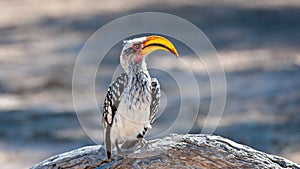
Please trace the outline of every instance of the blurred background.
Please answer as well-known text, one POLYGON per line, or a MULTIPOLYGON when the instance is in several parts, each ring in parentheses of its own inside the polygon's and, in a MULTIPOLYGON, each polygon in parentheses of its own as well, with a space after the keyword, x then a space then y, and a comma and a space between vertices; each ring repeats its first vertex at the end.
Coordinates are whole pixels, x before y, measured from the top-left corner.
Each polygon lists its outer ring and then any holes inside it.
MULTIPOLYGON (((1 167, 10 168, 27 168, 40 161, 53 155, 87 145, 94 144, 81 128, 74 110, 72 96, 72 73, 76 59, 86 40, 103 25, 122 16, 133 13, 150 11, 170 13, 183 18, 193 23, 206 34, 218 52, 220 60, 224 67, 227 80, 227 99, 222 121, 214 134, 223 136, 259 150, 285 157, 295 162, 300 163, 300 48, 300 2, 295 0, 251 1, 244 2, 237 0, 231 0, 224 2, 219 2, 215 0, 200 0, 135 1, 125 0, 121 2, 115 0, 105 1, 54 0, 46 3, 42 1, 33 1, 2 0, 0 14, 0 161, 1 167)), ((180 57, 189 64, 201 86, 202 95, 200 109, 195 109, 192 104, 190 109, 185 112, 197 112, 198 116, 191 133, 199 133, 210 104, 209 89, 210 85, 207 73, 202 65, 195 65, 195 56, 187 51, 180 57)), ((110 51, 111 56, 102 62, 101 70, 96 82, 97 87, 96 91, 100 103, 111 78, 112 74, 119 61, 120 45, 110 51)), ((160 72, 153 71, 166 93, 175 93, 164 110, 171 113, 178 108, 178 87, 168 88, 168 83, 172 83, 172 78, 160 72)), ((151 64, 160 63, 168 69, 179 72, 167 58, 152 57, 151 64)), ((168 116, 161 115, 157 121, 157 125, 166 126, 170 124, 168 116)), ((94 125, 100 124, 100 119, 91 119, 94 125)), ((86 112, 89 112, 89 103, 86 103, 86 112)), ((101 135, 101 131, 95 130, 95 134, 101 135)), ((84 100, 84 89, 82 89, 82 99, 84 100)))

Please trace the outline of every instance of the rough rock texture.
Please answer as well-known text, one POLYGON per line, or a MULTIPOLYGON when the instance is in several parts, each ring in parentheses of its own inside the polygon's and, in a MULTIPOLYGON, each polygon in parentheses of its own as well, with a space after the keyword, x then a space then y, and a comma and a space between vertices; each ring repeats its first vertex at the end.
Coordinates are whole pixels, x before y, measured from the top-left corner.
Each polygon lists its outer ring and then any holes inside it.
POLYGON ((251 148, 234 142, 228 139, 223 138, 219 136, 205 135, 201 134, 195 135, 181 135, 173 134, 162 139, 153 140, 149 141, 149 150, 136 153, 130 155, 126 158, 115 155, 112 162, 102 164, 106 158, 103 146, 91 146, 85 147, 58 155, 52 157, 32 167, 32 169, 56 168, 58 169, 67 168, 86 169, 99 167, 97 168, 252 168, 291 168, 300 169, 299 165, 283 158, 258 151, 251 148))

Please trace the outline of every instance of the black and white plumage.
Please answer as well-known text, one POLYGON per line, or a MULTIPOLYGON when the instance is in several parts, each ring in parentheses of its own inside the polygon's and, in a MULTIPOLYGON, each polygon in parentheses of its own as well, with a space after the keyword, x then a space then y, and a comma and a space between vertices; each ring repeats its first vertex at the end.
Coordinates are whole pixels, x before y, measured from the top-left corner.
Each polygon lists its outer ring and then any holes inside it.
POLYGON ((145 57, 150 53, 156 50, 165 50, 173 53, 177 56, 179 55, 171 42, 164 38, 159 36, 149 36, 125 41, 120 58, 121 65, 125 72, 118 77, 110 84, 104 101, 102 122, 104 129, 104 141, 108 160, 111 160, 111 155, 112 145, 116 146, 118 151, 120 151, 119 144, 123 147, 127 148, 126 143, 130 141, 134 142, 134 141, 142 143, 147 130, 151 128, 158 110, 160 98, 160 86, 157 79, 150 77, 145 60, 145 57))

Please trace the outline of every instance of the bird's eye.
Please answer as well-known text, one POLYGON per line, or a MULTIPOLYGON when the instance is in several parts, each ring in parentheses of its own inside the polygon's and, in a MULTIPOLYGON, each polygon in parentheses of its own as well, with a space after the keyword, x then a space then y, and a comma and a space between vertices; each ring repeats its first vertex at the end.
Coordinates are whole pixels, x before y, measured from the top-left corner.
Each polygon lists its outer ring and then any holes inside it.
POLYGON ((134 44, 133 47, 136 51, 137 50, 140 48, 140 44, 134 44))

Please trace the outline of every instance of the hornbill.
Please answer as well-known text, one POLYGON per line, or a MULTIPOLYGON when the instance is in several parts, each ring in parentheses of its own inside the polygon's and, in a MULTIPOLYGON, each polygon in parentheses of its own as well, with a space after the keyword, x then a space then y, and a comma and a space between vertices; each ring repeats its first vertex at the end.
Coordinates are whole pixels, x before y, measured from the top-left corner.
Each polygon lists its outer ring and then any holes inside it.
POLYGON ((116 80, 112 82, 108 88, 104 102, 103 109, 102 123, 104 128, 104 142, 108 161, 111 161, 111 153, 112 145, 116 146, 118 152, 122 154, 119 144, 123 148, 129 148, 133 144, 129 142, 137 143, 138 141, 141 145, 145 145, 144 137, 148 129, 150 129, 157 113, 160 99, 160 86, 157 79, 150 77, 145 59, 147 55, 157 50, 162 50, 173 53, 178 58, 178 52, 172 43, 164 37, 158 36, 149 36, 147 37, 142 37, 129 40, 124 40, 123 47, 120 57, 120 63, 125 72, 116 78, 116 80))

